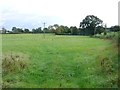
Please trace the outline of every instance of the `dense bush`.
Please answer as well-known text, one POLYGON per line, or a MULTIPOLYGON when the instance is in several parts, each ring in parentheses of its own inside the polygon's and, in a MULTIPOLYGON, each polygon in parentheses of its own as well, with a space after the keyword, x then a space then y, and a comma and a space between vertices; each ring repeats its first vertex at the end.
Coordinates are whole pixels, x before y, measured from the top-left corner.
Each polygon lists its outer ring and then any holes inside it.
POLYGON ((120 40, 120 31, 118 32, 108 32, 105 36, 102 32, 102 34, 97 34, 93 36, 94 38, 107 39, 112 40, 112 41, 117 43, 118 44, 120 40))

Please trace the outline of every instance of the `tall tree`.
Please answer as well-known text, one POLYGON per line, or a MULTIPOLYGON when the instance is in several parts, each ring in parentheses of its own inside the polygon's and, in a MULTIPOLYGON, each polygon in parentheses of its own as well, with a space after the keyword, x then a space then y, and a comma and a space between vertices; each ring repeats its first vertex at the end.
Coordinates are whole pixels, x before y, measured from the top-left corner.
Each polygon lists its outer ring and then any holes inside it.
POLYGON ((120 26, 116 25, 115 26, 111 26, 110 29, 110 31, 115 32, 120 31, 120 26))
POLYGON ((97 26, 99 27, 96 27, 96 30, 95 35, 96 33, 100 34, 104 32, 105 32, 105 27, 101 26, 97 26))
POLYGON ((70 28, 72 36, 73 35, 78 35, 79 33, 79 31, 76 26, 71 26, 70 28))
POLYGON ((32 31, 32 33, 36 33, 36 29, 33 28, 32 31))
POLYGON ((25 33, 29 33, 29 29, 26 29, 25 27, 24 31, 25 33))
POLYGON ((42 33, 42 31, 41 27, 39 27, 36 29, 36 33, 42 33))
POLYGON ((58 24, 54 24, 53 26, 55 29, 55 30, 60 26, 58 24))
POLYGON ((55 33, 55 31, 54 26, 50 25, 49 27, 48 25, 48 29, 50 33, 55 33))
POLYGON ((70 28, 66 26, 64 26, 64 33, 66 33, 70 34, 71 32, 70 28))
POLYGON ((58 24, 54 24, 53 27, 55 30, 55 34, 61 34, 61 30, 59 25, 58 24))
POLYGON ((19 33, 23 33, 24 31, 23 32, 22 28, 17 28, 17 32, 19 33))
POLYGON ((103 21, 96 16, 92 15, 89 15, 85 17, 86 18, 81 21, 83 22, 80 22, 80 28, 81 26, 83 30, 87 30, 85 32, 87 31, 88 35, 94 35, 96 32, 96 27, 102 25, 103 21))
POLYGON ((17 28, 16 27, 12 27, 12 32, 15 33, 17 32, 17 28))
POLYGON ((8 31, 3 27, 1 31, 2 34, 4 34, 8 31))
POLYGON ((13 27, 12 30, 13 33, 22 33, 25 32, 21 29, 23 28, 19 28, 13 27))
POLYGON ((44 28, 43 31, 43 32, 47 33, 51 33, 50 32, 48 28, 44 28))

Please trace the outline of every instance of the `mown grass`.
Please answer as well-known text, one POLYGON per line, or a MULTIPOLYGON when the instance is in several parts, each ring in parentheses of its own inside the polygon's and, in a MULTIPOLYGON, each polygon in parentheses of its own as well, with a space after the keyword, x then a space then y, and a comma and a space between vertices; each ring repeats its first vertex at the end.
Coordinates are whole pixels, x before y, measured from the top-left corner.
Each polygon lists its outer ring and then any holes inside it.
POLYGON ((10 72, 4 75, 3 78, 3 87, 5 88, 9 87, 16 88, 47 88, 96 88, 117 87, 117 83, 118 73, 117 71, 118 65, 117 66, 118 60, 118 48, 112 42, 108 40, 104 40, 82 36, 59 36, 50 34, 46 34, 45 37, 41 34, 6 34, 2 35, 2 45, 3 55, 7 57, 11 53, 15 55, 22 54, 19 56, 23 55, 23 59, 25 57, 29 57, 27 61, 30 63, 28 63, 28 67, 23 70, 21 70, 17 72, 10 72))

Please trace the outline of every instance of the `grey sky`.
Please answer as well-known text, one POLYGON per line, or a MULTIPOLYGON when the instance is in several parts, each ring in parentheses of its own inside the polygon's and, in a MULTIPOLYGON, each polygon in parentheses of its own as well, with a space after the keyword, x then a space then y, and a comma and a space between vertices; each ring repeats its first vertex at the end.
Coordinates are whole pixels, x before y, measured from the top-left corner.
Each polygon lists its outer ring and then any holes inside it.
POLYGON ((75 26, 79 27, 79 23, 84 19, 86 15, 94 15, 103 20, 107 25, 109 27, 113 25, 117 25, 118 23, 118 1, 120 0, 0 0, 0 28, 3 27, 10 29, 14 26, 22 28, 28 28, 30 29, 39 27, 43 27, 43 22, 46 22, 46 27, 50 25, 56 24, 70 26, 75 26))

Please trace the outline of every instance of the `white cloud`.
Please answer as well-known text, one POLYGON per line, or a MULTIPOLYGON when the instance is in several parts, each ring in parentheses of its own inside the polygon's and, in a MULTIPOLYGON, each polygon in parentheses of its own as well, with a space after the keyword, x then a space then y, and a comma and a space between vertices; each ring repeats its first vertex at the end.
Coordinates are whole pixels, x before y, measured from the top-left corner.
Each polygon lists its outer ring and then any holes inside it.
POLYGON ((41 22, 47 22, 48 26, 50 23, 50 25, 55 23, 62 24, 69 26, 75 26, 79 27, 80 20, 81 21, 86 17, 84 16, 88 15, 92 14, 97 16, 105 22, 109 26, 118 24, 118 1, 120 0, 1 0, 0 7, 0 18, 2 18, 0 22, 1 23, 7 27, 9 27, 13 25, 17 25, 15 24, 18 23, 18 26, 22 24, 27 24, 22 26, 33 25, 39 26, 37 25, 41 22), (10 23, 11 21, 12 23, 12 24, 10 23))

